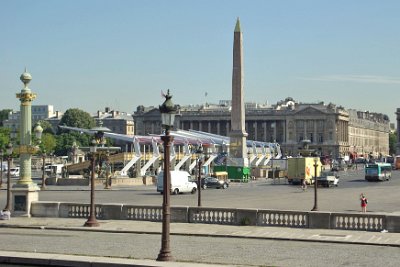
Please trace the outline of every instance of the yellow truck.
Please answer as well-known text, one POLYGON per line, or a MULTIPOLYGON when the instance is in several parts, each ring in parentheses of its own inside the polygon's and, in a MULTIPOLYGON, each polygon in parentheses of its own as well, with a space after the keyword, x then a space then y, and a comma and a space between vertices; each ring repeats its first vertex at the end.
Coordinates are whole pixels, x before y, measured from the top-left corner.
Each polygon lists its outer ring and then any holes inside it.
POLYGON ((315 172, 315 165, 317 165, 316 171, 317 170, 316 177, 320 176, 322 165, 319 157, 297 157, 295 158, 288 158, 288 169, 287 178, 289 184, 302 184, 302 182, 305 178, 307 184, 311 184, 314 182, 315 172))

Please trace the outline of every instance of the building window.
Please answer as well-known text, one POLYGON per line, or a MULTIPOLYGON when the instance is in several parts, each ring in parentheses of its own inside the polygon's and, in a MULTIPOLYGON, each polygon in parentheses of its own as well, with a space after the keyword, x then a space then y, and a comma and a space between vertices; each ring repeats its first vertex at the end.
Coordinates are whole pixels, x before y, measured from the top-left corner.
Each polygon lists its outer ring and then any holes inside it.
POLYGON ((318 141, 319 143, 323 143, 323 135, 321 132, 318 137, 318 141))
POLYGON ((296 127, 299 128, 304 128, 304 121, 302 120, 297 120, 296 123, 296 127))
POLYGON ((310 133, 308 134, 309 136, 308 135, 309 139, 311 142, 312 144, 314 141, 314 140, 313 136, 314 138, 313 133, 310 133))

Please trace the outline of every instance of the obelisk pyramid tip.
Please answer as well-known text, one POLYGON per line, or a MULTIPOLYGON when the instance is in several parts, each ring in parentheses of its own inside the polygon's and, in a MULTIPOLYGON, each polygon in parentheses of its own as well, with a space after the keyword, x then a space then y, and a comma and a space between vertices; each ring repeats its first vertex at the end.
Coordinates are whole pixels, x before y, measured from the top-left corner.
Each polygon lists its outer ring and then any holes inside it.
POLYGON ((241 32, 240 25, 240 20, 238 16, 235 28, 235 32, 241 32))

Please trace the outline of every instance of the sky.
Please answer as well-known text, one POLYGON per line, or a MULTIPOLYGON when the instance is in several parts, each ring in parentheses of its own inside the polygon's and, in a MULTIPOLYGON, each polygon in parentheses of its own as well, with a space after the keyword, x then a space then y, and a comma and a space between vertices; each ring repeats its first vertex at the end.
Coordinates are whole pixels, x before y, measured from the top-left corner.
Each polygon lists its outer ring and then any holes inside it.
POLYGON ((274 0, 200 0, 158 0, 74 0, 70 1, 52 0, 25 1, 19 0, 0 0, 0 109, 10 108, 19 111, 19 102, 15 94, 21 91, 23 85, 19 79, 26 66, 33 78, 28 87, 37 95, 33 105, 53 105, 56 110, 64 111, 70 108, 78 108, 93 113, 106 107, 132 114, 139 105, 158 106, 163 102, 161 91, 166 92, 169 88, 175 104, 181 105, 212 103, 231 99, 233 33, 238 16, 243 34, 244 60, 244 97, 246 102, 275 104, 289 96, 300 102, 313 103, 322 101, 347 108, 386 114, 394 122, 396 109, 400 107, 400 1, 396 0, 274 0))

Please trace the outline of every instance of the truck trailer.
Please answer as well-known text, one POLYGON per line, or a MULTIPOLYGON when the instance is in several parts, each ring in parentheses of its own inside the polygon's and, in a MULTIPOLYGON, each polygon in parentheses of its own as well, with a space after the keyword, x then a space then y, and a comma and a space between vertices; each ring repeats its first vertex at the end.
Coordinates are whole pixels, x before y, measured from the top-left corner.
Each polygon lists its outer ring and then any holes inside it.
POLYGON ((315 176, 319 176, 321 172, 322 166, 320 159, 317 157, 297 157, 293 158, 288 158, 288 171, 287 178, 289 184, 301 184, 305 179, 307 184, 311 184, 315 181, 313 180, 315 176), (316 168, 317 173, 315 173, 315 164, 317 165, 316 168))

